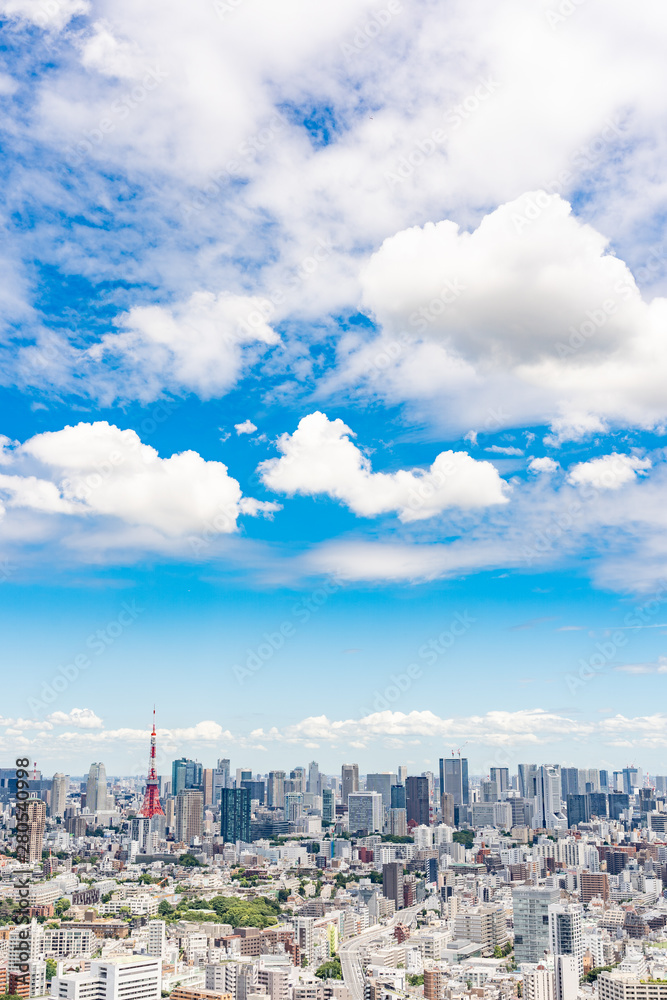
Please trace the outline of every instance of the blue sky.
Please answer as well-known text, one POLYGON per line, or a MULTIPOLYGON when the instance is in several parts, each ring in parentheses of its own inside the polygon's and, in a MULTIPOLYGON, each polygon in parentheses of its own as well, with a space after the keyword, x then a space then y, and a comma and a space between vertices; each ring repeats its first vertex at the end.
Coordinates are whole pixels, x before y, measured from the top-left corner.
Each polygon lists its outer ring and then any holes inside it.
POLYGON ((510 5, 349 0, 317 12, 302 0, 202 4, 198 9, 101 0, 0 0, 6 45, 0 54, 3 197, 0 285, 0 584, 4 679, 0 737, 4 758, 28 752, 45 769, 81 773, 97 758, 113 773, 142 773, 153 701, 164 763, 181 753, 263 771, 317 759, 326 771, 357 759, 362 771, 407 765, 419 772, 464 743, 474 773, 530 759, 667 772, 663 695, 667 674, 666 274, 664 52, 667 18, 657 1, 631 12, 618 0, 510 5))

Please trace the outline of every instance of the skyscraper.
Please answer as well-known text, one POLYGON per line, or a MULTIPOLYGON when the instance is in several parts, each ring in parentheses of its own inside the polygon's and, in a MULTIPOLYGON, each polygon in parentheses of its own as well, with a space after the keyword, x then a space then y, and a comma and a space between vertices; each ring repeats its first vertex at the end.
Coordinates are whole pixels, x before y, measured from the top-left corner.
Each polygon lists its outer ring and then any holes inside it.
POLYGON ((269 771, 267 787, 267 803, 269 807, 276 808, 284 808, 285 802, 285 772, 281 770, 269 771))
POLYGON ((394 900, 396 910, 402 909, 404 905, 403 884, 403 865, 399 862, 393 862, 383 865, 383 895, 388 899, 394 900))
POLYGON ((54 774, 52 781, 50 813, 52 817, 63 817, 64 815, 69 785, 69 777, 60 772, 54 774))
POLYGON ((428 778, 420 776, 408 776, 406 783, 406 799, 407 819, 408 825, 412 820, 418 825, 430 825, 430 808, 428 788, 428 778))
POLYGON ((553 903, 548 909, 550 948, 554 956, 565 955, 572 956, 576 964, 577 976, 577 983, 583 974, 583 948, 581 910, 580 904, 569 904, 553 903))
POLYGON ((239 841, 250 842, 250 832, 251 802, 249 789, 241 787, 232 789, 222 789, 221 794, 221 835, 224 841, 232 843, 239 841))
POLYGON ((491 767, 489 776, 491 781, 495 781, 498 791, 499 798, 503 799, 503 793, 509 789, 510 785, 509 768, 505 767, 491 767))
POLYGON ((349 765, 343 764, 341 770, 341 801, 347 807, 349 794, 359 790, 359 771, 358 764, 353 764, 349 765))
POLYGON ((468 761, 465 757, 440 758, 440 790, 452 794, 455 806, 469 805, 468 761))
POLYGON ((359 833, 364 836, 369 834, 382 832, 383 808, 382 797, 380 793, 375 791, 351 792, 348 797, 349 829, 350 833, 359 833))
POLYGON ((46 817, 46 804, 42 799, 30 798, 26 804, 26 812, 28 828, 28 841, 25 862, 31 865, 37 861, 41 861, 46 817))
POLYGON ((408 768, 404 765, 399 765, 397 772, 397 783, 405 785, 407 778, 408 772, 408 768))
POLYGON ((560 797, 561 789, 561 779, 558 767, 554 766, 543 765, 537 768, 535 805, 532 824, 535 829, 556 829, 567 825, 567 818, 562 814, 560 797))
POLYGON ((518 886, 512 890, 514 918, 514 941, 515 959, 518 965, 524 962, 539 962, 543 960, 545 952, 551 950, 549 927, 549 907, 559 901, 561 891, 557 888, 538 888, 518 886))
POLYGON ((590 822, 591 812, 590 794, 569 794, 567 798, 567 815, 568 827, 573 827, 582 823, 590 822))
POLYGON ((203 768, 200 762, 183 757, 173 762, 172 767, 172 793, 175 797, 181 791, 185 789, 201 789, 203 781, 203 768))
POLYGON ((329 824, 335 822, 335 794, 333 789, 327 788, 322 789, 322 821, 329 824))
POLYGON ((396 784, 391 787, 390 807, 393 809, 406 809, 406 791, 405 784, 396 784))
POLYGON ((396 784, 396 775, 388 772, 382 773, 370 773, 366 775, 366 791, 375 791, 380 793, 382 797, 382 803, 385 808, 390 808, 392 804, 391 797, 392 793, 392 789, 396 784))
MULTIPOLYGON (((566 802, 569 795, 576 795, 580 793, 579 784, 579 770, 573 767, 571 768, 561 768, 561 798, 566 802)), ((582 791, 584 793, 585 787, 582 791)))
POLYGON ((107 783, 105 766, 102 762, 96 763, 91 764, 88 775, 86 787, 86 806, 91 813, 107 810, 107 783))
POLYGON ((195 789, 183 789, 176 795, 175 820, 175 832, 176 840, 190 845, 195 837, 201 840, 203 823, 203 794, 201 790, 195 789))
POLYGON ((312 794, 319 795, 321 790, 319 767, 318 762, 312 761, 309 765, 308 770, 307 791, 312 794))

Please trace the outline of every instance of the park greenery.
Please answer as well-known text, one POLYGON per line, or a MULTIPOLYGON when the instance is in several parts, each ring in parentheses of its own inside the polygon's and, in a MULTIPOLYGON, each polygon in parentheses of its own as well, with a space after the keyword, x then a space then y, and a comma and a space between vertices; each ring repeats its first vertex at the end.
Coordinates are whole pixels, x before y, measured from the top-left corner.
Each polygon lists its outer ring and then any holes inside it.
POLYGON ((329 960, 317 968, 315 975, 321 979, 335 979, 342 980, 343 976, 340 958, 336 953, 329 960))
POLYGON ((175 907, 164 901, 159 904, 158 915, 163 919, 173 922, 181 920, 204 922, 216 922, 230 924, 233 928, 250 926, 262 929, 275 924, 281 911, 280 903, 265 896, 246 901, 233 897, 217 896, 210 900, 196 899, 192 900, 182 899, 175 907))

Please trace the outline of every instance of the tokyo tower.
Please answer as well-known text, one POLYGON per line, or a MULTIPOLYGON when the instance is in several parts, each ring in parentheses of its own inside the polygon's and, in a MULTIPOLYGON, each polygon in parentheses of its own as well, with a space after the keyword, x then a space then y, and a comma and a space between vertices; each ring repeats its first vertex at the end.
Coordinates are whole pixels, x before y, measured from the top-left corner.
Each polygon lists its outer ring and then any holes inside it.
POLYGON ((165 815, 160 802, 158 786, 158 779, 155 766, 156 756, 156 739, 155 716, 155 707, 153 713, 153 725, 151 737, 151 742, 149 768, 144 799, 142 806, 139 812, 139 816, 143 818, 151 818, 156 815, 165 815))

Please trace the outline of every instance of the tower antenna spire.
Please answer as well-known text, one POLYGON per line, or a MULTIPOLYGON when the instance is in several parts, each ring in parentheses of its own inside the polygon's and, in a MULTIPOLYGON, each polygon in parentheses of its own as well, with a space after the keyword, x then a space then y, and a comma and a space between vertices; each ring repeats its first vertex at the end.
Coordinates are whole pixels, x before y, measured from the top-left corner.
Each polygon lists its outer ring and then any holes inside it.
POLYGON ((150 746, 149 769, 147 779, 145 794, 142 806, 139 812, 139 816, 143 818, 151 818, 156 815, 165 815, 159 798, 158 779, 156 771, 156 737, 155 714, 155 705, 153 711, 153 724, 150 742, 150 746))

